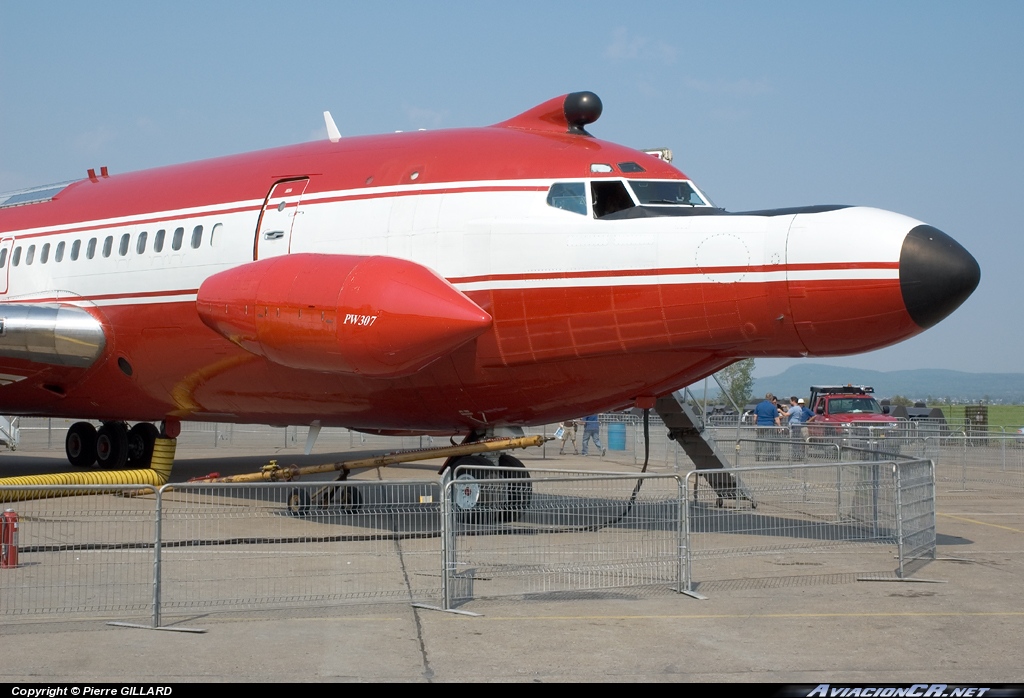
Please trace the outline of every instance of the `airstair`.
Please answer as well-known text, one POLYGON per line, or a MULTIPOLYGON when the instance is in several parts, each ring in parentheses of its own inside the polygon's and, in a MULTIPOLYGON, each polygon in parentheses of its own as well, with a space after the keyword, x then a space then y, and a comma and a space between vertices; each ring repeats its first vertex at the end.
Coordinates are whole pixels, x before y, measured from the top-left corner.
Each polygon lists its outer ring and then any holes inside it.
POLYGON ((717 496, 717 505, 721 507, 725 499, 747 499, 756 508, 753 498, 736 475, 727 471, 732 467, 730 462, 706 428, 705 421, 691 406, 687 400, 686 390, 680 390, 657 399, 654 408, 668 429, 668 437, 679 444, 707 482, 714 490, 717 496))
POLYGON ((17 417, 8 417, 0 416, 0 445, 5 446, 13 451, 17 449, 19 442, 20 431, 17 417))

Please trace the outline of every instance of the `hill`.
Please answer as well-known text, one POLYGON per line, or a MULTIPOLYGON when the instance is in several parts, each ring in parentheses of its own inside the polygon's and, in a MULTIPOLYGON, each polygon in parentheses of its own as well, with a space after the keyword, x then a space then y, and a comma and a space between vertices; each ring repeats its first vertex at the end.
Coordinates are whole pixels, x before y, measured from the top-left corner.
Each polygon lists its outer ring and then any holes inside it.
POLYGON ((792 366, 778 375, 755 379, 754 396, 761 396, 770 391, 779 396, 795 395, 800 396, 807 394, 811 385, 834 384, 864 384, 873 386, 878 399, 899 395, 915 400, 931 399, 936 401, 945 399, 960 403, 984 400, 994 403, 1024 404, 1024 373, 974 373, 940 369, 922 369, 891 371, 846 368, 822 364, 809 363, 792 366))

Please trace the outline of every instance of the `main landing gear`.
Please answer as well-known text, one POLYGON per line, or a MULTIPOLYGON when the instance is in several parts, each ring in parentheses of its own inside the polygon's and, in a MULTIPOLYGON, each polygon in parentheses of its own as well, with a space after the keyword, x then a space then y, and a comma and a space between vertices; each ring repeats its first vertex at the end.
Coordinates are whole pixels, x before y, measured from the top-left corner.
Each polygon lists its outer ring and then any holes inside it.
POLYGON ((69 429, 65 440, 66 455, 72 466, 81 468, 94 467, 105 470, 115 470, 127 467, 134 468, 149 468, 159 430, 153 423, 139 422, 129 429, 126 423, 114 421, 103 423, 98 429, 88 422, 76 422, 69 429))
MULTIPOLYGON (((456 480, 452 487, 452 500, 457 519, 465 524, 487 525, 518 521, 530 506, 533 493, 532 480, 522 461, 506 453, 502 453, 496 457, 484 455, 471 455, 449 458, 441 472, 447 471, 456 480)), ((464 444, 479 439, 479 435, 470 434, 464 444)), ((520 430, 515 436, 522 436, 520 430)))

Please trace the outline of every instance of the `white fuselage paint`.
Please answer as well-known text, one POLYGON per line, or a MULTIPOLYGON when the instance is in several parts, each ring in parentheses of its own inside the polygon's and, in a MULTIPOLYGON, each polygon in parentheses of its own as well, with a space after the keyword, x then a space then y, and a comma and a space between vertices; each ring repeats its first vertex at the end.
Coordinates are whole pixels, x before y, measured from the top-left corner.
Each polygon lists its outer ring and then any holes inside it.
MULTIPOLYGON (((919 222, 906 216, 871 208, 849 208, 826 212, 765 216, 712 215, 603 220, 550 207, 544 197, 551 180, 502 181, 373 188, 305 194, 296 208, 297 199, 283 198, 294 218, 287 252, 393 256, 415 261, 454 281, 459 290, 694 283, 759 283, 784 280, 897 279, 897 268, 873 268, 869 265, 897 263, 904 235, 919 222)), ((195 290, 210 275, 253 260, 254 237, 264 200, 244 200, 210 206, 155 212, 147 215, 87 221, 68 225, 28 229, 5 234, 0 247, 22 248, 17 267, 9 250, 3 273, 9 274, 7 293, 0 293, 0 301, 59 300, 63 302, 117 305, 195 300, 195 290), (166 230, 163 252, 152 252, 156 230, 166 230), (203 226, 202 244, 194 250, 190 245, 193 228, 203 226), (173 230, 185 228, 181 249, 171 250, 173 230), (147 249, 140 255, 136 247, 140 231, 148 232, 147 249), (126 255, 118 253, 122 235, 131 236, 126 255), (79 259, 70 260, 71 245, 81 241, 79 259), (55 262, 56 246, 65 242, 63 261, 55 262), (96 238, 95 257, 86 259, 87 245, 96 238), (113 238, 110 256, 102 256, 104 240, 113 238), (47 263, 39 262, 43 244, 50 244, 47 263), (36 247, 32 264, 26 264, 29 245, 36 247)))

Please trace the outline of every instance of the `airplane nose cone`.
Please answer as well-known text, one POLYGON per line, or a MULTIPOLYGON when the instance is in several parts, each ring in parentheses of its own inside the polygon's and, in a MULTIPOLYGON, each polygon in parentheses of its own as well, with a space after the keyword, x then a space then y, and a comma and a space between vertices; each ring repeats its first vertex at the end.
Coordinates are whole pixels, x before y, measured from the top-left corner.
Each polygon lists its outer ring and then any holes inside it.
POLYGON ((958 243, 940 230, 928 225, 919 225, 912 229, 905 238, 900 255, 899 274, 902 294, 905 306, 913 321, 923 329, 929 328, 948 316, 968 298, 980 281, 980 268, 975 258, 958 243))

